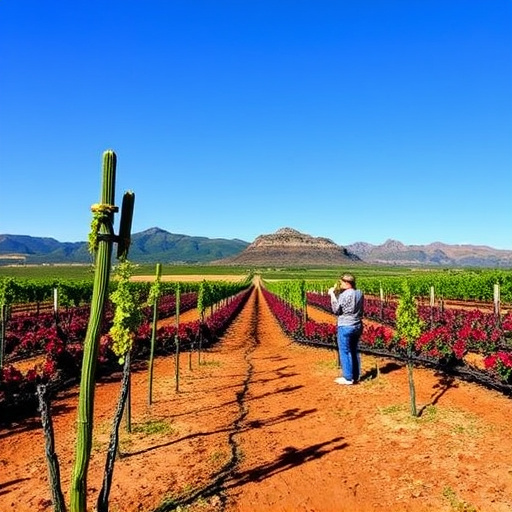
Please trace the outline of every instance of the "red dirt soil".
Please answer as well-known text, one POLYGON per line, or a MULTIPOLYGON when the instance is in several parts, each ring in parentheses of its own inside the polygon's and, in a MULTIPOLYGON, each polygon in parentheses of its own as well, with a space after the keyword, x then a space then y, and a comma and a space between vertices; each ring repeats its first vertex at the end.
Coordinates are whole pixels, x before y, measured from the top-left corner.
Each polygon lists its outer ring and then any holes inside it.
MULTIPOLYGON (((158 358, 154 368, 153 405, 147 406, 147 370, 134 371, 132 378, 132 434, 123 431, 120 448, 121 456, 116 462, 110 501, 110 512, 171 510, 170 499, 175 499, 181 510, 238 512, 261 511, 399 511, 459 511, 508 512, 512 509, 512 413, 510 400, 494 391, 424 369, 414 369, 419 418, 410 417, 407 370, 399 363, 363 355, 363 382, 353 386, 341 386, 332 381, 339 373, 335 351, 301 346, 283 334, 257 287, 221 342, 198 357, 197 353, 180 357, 180 392, 175 391, 175 358, 158 358), (161 427, 152 433, 150 426, 161 427)), ((40 421, 32 419, 0 431, 0 512, 43 512, 52 510, 40 421)), ((119 378, 97 384, 95 403, 94 441, 88 481, 88 510, 93 510, 101 486, 110 427, 119 391, 119 378)), ((51 405, 64 494, 69 503, 69 486, 74 454, 77 388, 62 393, 51 405)), ((309 316, 318 321, 334 322, 334 316, 310 308, 309 316)), ((182 322, 191 319, 196 313, 190 312, 181 316, 182 322)))

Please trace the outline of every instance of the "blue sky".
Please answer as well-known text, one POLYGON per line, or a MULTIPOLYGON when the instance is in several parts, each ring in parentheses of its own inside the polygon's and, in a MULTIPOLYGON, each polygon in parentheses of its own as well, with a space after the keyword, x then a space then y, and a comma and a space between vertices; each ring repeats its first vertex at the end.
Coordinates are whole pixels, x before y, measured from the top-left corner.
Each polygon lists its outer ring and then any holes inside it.
POLYGON ((2 0, 0 10, 0 233, 53 237, 61 241, 86 241, 91 218, 90 205, 99 201, 102 151, 113 148, 118 158, 116 196, 118 205, 127 189, 135 192, 134 232, 157 226, 173 233, 216 238, 237 238, 249 241, 287 226, 346 245, 359 241, 380 244, 391 237, 407 244, 445 243, 486 245, 512 250, 512 2, 503 0, 404 0, 370 1, 280 0, 54 1, 2 0))

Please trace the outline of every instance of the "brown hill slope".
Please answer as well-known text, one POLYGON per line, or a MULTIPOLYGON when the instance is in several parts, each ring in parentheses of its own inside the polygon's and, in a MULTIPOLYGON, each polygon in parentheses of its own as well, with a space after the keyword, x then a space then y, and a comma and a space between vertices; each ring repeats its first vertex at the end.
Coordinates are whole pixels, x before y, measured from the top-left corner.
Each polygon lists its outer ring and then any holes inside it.
POLYGON ((222 260, 218 263, 235 265, 274 266, 327 266, 348 264, 361 261, 359 257, 351 253, 331 240, 323 237, 313 237, 290 228, 282 228, 272 234, 261 235, 243 251, 236 256, 222 260))

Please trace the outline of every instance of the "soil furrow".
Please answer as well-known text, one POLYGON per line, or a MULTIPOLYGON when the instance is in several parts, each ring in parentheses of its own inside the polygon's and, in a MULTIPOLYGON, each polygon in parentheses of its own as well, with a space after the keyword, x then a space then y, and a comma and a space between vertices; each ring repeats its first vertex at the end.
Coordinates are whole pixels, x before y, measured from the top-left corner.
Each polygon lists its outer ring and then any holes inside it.
POLYGON ((226 501, 224 486, 226 481, 240 462, 240 451, 237 439, 242 424, 247 413, 247 407, 245 401, 253 371, 251 356, 258 342, 257 332, 258 328, 257 317, 257 307, 258 297, 253 291, 245 306, 228 330, 223 338, 222 344, 223 351, 235 352, 238 347, 242 349, 245 368, 245 373, 240 390, 235 393, 238 410, 238 415, 234 420, 232 425, 228 430, 227 442, 231 454, 229 460, 217 473, 212 475, 209 483, 203 487, 194 489, 192 493, 159 506, 154 512, 163 512, 186 506, 190 508, 197 507, 202 508, 205 501, 212 503, 214 507, 220 511, 225 509, 226 501))

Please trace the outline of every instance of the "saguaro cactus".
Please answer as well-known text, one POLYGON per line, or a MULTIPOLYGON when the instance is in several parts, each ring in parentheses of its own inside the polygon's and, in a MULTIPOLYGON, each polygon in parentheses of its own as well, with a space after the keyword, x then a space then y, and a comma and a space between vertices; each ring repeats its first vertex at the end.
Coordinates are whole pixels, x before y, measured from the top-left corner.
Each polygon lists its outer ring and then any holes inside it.
POLYGON ((86 512, 87 474, 91 451, 92 439, 96 364, 97 360, 105 302, 108 296, 108 287, 110 274, 112 250, 114 238, 113 229, 113 218, 118 209, 115 205, 115 181, 117 157, 111 149, 103 153, 103 169, 101 199, 100 203, 92 206, 93 218, 91 233, 89 237, 90 249, 95 255, 95 274, 90 316, 84 344, 78 408, 76 452, 71 482, 70 499, 71 512, 86 512))

